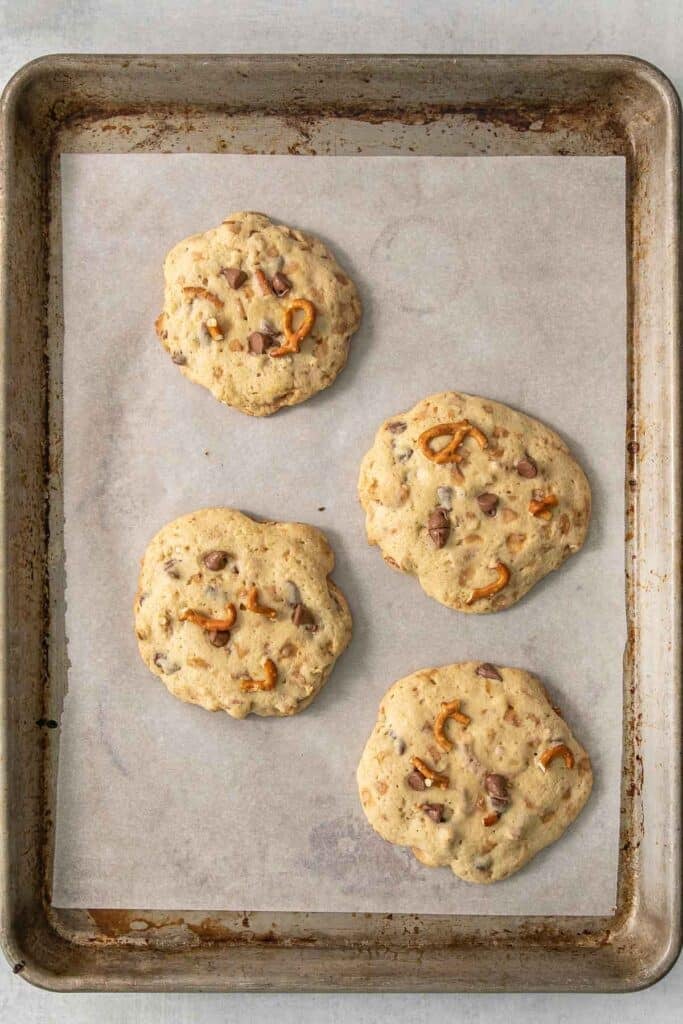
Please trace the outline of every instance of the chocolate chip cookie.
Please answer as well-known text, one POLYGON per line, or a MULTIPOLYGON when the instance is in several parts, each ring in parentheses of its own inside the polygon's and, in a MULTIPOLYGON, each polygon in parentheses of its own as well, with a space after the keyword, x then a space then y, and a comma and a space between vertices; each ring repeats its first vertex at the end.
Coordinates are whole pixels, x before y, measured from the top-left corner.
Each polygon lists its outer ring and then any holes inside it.
POLYGON ((144 662, 177 698, 242 719, 251 712, 260 715, 291 715, 305 708, 316 696, 351 637, 351 617, 345 597, 329 577, 334 565, 334 555, 321 530, 299 523, 258 522, 231 508, 212 508, 188 514, 166 525, 152 540, 143 557, 134 608, 139 649, 144 662))
POLYGON ((378 545, 387 564, 416 576, 426 593, 443 604, 463 612, 482 613, 498 611, 515 603, 536 583, 581 548, 587 534, 592 498, 585 474, 557 434, 543 424, 496 401, 454 392, 446 392, 426 398, 407 412, 384 421, 361 465, 358 494, 366 515, 368 543, 378 545))
POLYGON ((274 224, 264 214, 244 212, 231 215, 219 226, 181 241, 169 252, 164 264, 165 286, 164 308, 155 325, 160 341, 185 376, 209 389, 218 400, 255 416, 269 415, 284 406, 297 404, 330 385, 346 363, 351 337, 360 323, 361 305, 355 286, 320 240, 284 225, 274 224))
POLYGON ((561 836, 586 803, 593 783, 589 757, 551 704, 539 680, 523 670, 472 662, 422 670, 396 682, 383 697, 377 722, 361 758, 357 774, 361 804, 372 827, 390 843, 411 847, 417 859, 427 866, 449 866, 460 879, 486 884, 508 877, 561 836))

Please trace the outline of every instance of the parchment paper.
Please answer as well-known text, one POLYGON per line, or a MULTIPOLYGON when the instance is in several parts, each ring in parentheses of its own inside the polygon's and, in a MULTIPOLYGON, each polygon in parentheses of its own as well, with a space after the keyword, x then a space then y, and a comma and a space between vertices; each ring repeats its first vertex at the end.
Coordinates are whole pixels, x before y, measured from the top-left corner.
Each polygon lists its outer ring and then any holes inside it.
POLYGON ((62 158, 65 304, 64 458, 69 680, 61 727, 54 900, 57 906, 467 913, 598 914, 611 912, 615 901, 619 813, 622 660, 625 638, 624 583, 625 264, 624 164, 621 158, 341 158, 202 155, 69 155, 62 158), (383 693, 394 680, 418 668, 471 658, 522 666, 540 675, 593 759, 596 781, 590 803, 567 835, 510 880, 487 888, 460 883, 447 869, 430 870, 374 834, 359 808, 354 772, 383 693), (594 493, 594 515, 587 547, 513 609, 492 616, 462 616, 425 597, 415 579, 390 571, 366 540, 355 488, 359 463, 381 420, 447 387, 490 396, 541 418, 562 433, 586 468, 594 493), (291 719, 238 721, 178 702, 144 667, 137 652, 131 616, 139 559, 150 537, 172 517, 222 503, 268 518, 307 521, 324 529, 338 554, 335 578, 348 596, 356 623, 352 644, 311 709, 291 719), (346 369, 331 389, 296 408, 259 421, 231 410, 182 377, 154 338, 153 323, 162 302, 162 259, 172 243, 241 209, 255 209, 324 237, 360 286, 366 312, 346 369))

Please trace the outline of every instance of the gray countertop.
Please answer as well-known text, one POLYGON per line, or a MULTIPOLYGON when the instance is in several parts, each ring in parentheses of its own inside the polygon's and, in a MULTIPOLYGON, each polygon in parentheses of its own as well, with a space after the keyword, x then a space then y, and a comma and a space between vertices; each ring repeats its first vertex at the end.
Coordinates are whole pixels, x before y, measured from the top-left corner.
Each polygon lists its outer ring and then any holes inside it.
MULTIPOLYGON (((679 0, 521 0, 474 0, 470 2, 365 0, 248 0, 242 5, 205 0, 160 2, 149 6, 134 0, 65 0, 61 3, 48 0, 0 0, 0 78, 4 83, 16 69, 36 55, 58 52, 268 52, 631 53, 654 62, 683 90, 683 8, 679 0)), ((57 995, 33 989, 0 963, 0 1022, 23 1024, 83 1024, 104 1019, 110 1024, 137 1022, 144 1024, 277 1020, 279 1024, 342 1021, 409 1024, 445 1018, 475 1024, 501 1016, 512 1024, 544 1021, 581 1023, 597 1019, 606 1024, 637 1024, 646 1018, 653 1023, 680 1021, 683 1015, 683 958, 663 981, 645 992, 625 996, 519 995, 196 995, 112 994, 57 995)))

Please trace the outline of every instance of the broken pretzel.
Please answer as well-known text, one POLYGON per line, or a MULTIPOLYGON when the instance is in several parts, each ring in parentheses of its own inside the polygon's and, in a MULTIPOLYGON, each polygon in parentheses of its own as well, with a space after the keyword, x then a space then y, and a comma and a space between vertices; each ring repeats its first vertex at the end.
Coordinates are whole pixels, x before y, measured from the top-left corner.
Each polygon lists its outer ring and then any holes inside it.
POLYGON ((231 602, 226 609, 227 614, 225 619, 216 619, 208 617, 192 609, 185 609, 179 616, 180 621, 190 621, 204 630, 222 632, 230 630, 236 621, 236 608, 231 602))
POLYGON ((264 678, 259 680, 248 678, 243 679, 240 683, 240 689, 242 692, 265 691, 269 691, 274 689, 277 682, 278 671, 274 663, 269 657, 264 663, 264 678))
POLYGON ((510 578, 510 571, 507 566, 499 562, 493 567, 497 574, 497 579, 483 587, 474 589, 466 604, 470 605, 476 601, 493 595, 504 589, 510 578))
POLYGON ((277 613, 275 609, 260 604, 258 598, 258 588, 255 586, 248 591, 246 607, 249 611, 266 616, 272 620, 277 617, 277 613))
POLYGON ((431 783, 438 788, 448 788, 449 784, 449 776, 435 771, 427 765, 419 757, 415 756, 411 758, 411 764, 423 778, 430 780, 431 783))
POLYGON ((572 751, 564 744, 559 744, 549 748, 539 757, 538 764, 542 771, 545 772, 549 764, 557 757, 563 757, 566 769, 572 769, 574 766, 574 757, 572 751))
POLYGON ((187 297, 204 299, 214 305, 217 309, 222 310, 224 305, 221 299, 212 292, 203 287, 197 286, 187 286, 183 288, 183 292, 187 297))
POLYGON ((437 743, 444 751, 449 752, 452 748, 453 744, 444 733, 445 724, 448 719, 452 718, 464 727, 468 726, 471 720, 468 716, 460 712, 460 701, 456 699, 450 701, 441 703, 441 709, 435 720, 433 728, 433 732, 437 743))

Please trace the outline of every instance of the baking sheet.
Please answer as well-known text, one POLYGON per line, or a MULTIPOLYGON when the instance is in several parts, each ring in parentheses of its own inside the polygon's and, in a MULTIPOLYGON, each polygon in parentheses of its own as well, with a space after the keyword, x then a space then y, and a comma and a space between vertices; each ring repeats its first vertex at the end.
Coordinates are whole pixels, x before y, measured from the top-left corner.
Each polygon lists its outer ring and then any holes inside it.
POLYGON ((64 490, 69 680, 61 726, 53 902, 58 906, 504 914, 604 914, 615 907, 618 844, 624 611, 624 432, 626 401, 624 175, 623 158, 281 157, 153 154, 62 156, 64 264, 64 490), (420 667, 471 658, 522 666, 540 675, 593 759, 596 779, 592 800, 566 836, 513 878, 492 887, 470 887, 444 870, 425 870, 408 852, 382 842, 365 822, 356 793, 355 768, 382 695, 392 681, 420 667), (390 571, 366 541, 356 489, 357 468, 381 421, 430 393, 450 387, 490 396, 544 419, 564 436, 580 459, 594 488, 594 517, 586 548, 514 608, 494 616, 462 616, 426 598, 414 579, 390 571), (144 667, 137 653, 131 615, 139 558, 151 536, 169 519, 199 507, 224 504, 267 518, 305 520, 324 529, 338 554, 335 578, 352 604, 354 640, 312 708, 291 719, 238 721, 177 702, 144 667), (331 389, 297 408, 257 421, 227 408, 180 375, 154 338, 153 321, 162 306, 161 260, 172 243, 241 209, 257 209, 326 238, 360 287, 366 311, 346 369, 331 389))

